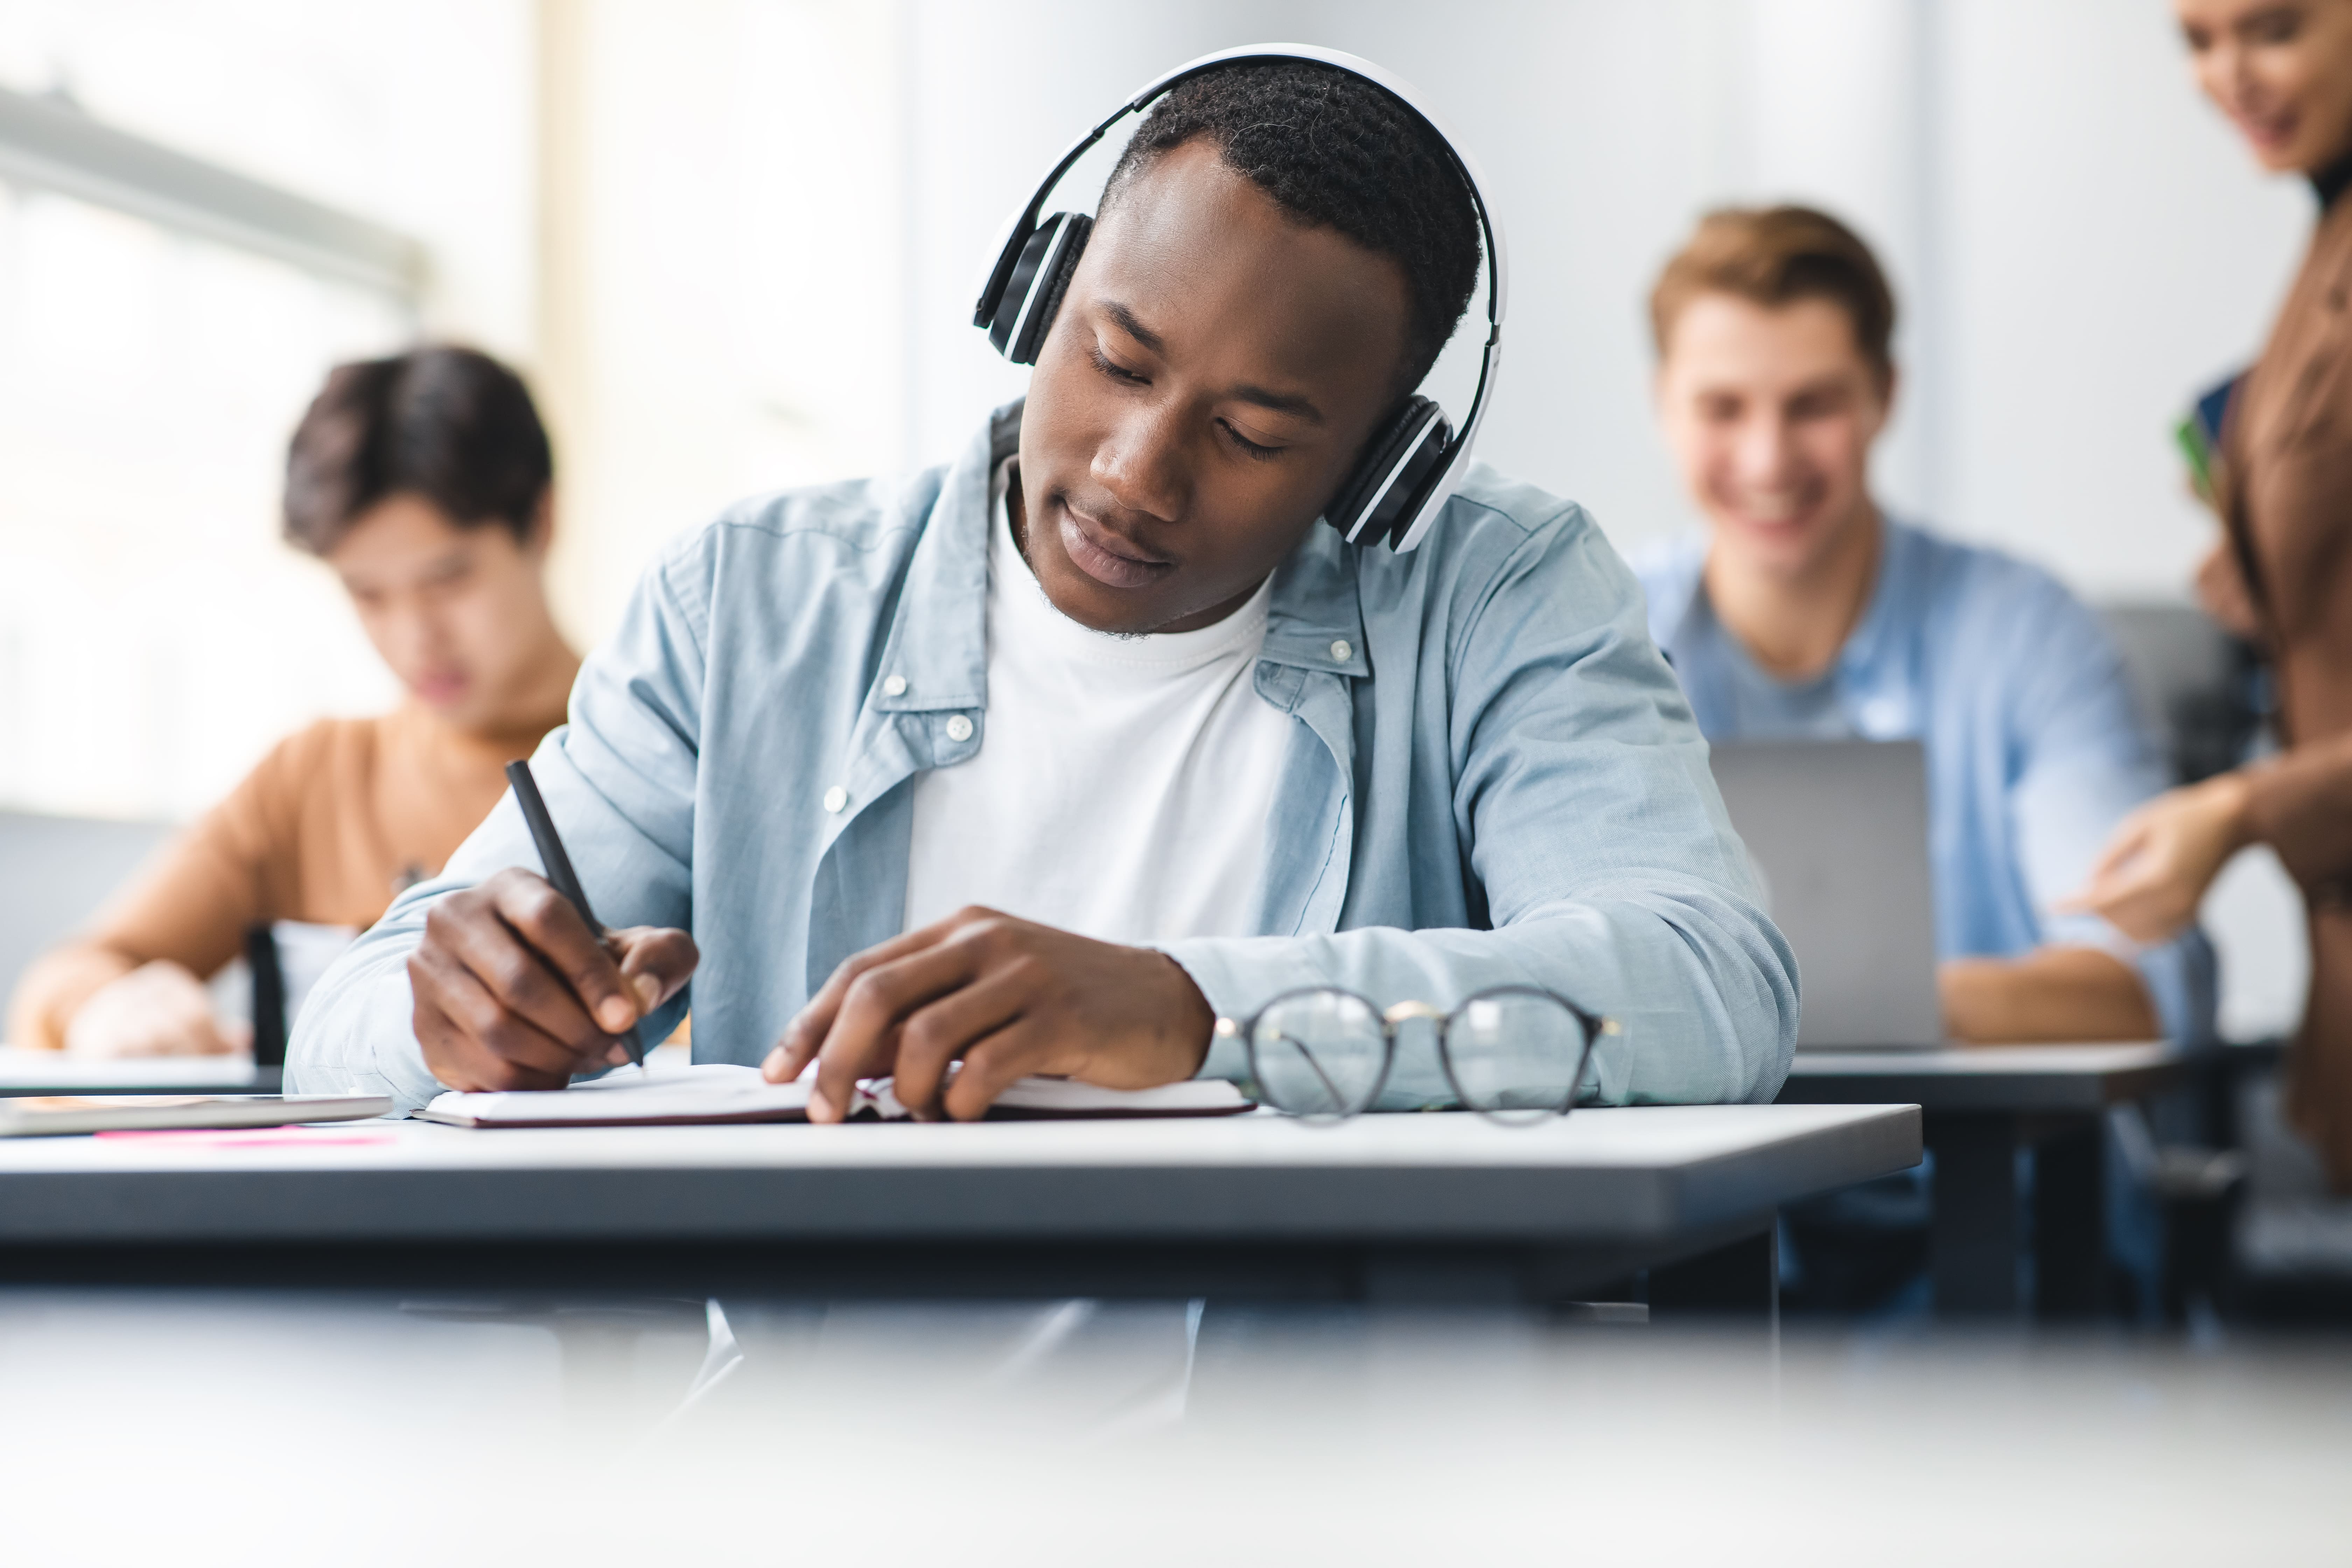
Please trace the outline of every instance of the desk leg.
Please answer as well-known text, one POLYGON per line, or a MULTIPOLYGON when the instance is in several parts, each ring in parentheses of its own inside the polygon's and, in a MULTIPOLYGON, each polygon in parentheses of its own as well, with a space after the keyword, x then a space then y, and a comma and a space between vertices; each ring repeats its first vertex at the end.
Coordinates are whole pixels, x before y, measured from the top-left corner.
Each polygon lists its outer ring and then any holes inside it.
POLYGON ((1929 1115, 1925 1125, 1926 1141, 1934 1156, 1929 1264, 1935 1307, 1938 1313, 2008 1313, 2017 1310, 2020 1244, 2015 1162, 2021 1131, 2014 1116, 1993 1114, 1929 1115))
POLYGON ((1779 1321, 1779 1262, 1776 1223, 1749 1237, 1675 1264, 1652 1268, 1648 1273, 1647 1294, 1653 1321, 1692 1316, 1734 1315, 1763 1321, 1777 1342, 1779 1321))
POLYGON ((2101 1121, 2095 1119, 2046 1136, 2036 1147, 2033 1215, 2037 1316, 2047 1319, 2077 1319, 2103 1316, 2110 1308, 2110 1285, 2104 1184, 2105 1163, 2101 1121))

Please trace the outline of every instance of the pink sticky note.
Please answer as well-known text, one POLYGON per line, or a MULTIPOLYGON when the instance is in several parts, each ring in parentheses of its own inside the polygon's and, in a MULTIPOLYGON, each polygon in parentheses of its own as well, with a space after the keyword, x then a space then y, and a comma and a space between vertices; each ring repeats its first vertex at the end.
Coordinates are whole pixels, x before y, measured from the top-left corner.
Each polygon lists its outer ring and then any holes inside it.
POLYGON ((348 1145, 380 1144, 394 1141, 392 1134, 384 1132, 311 1132, 292 1125, 275 1128, 241 1130, 181 1129, 113 1130, 96 1132, 95 1137, 115 1139, 155 1139, 201 1142, 214 1146, 240 1147, 348 1145))

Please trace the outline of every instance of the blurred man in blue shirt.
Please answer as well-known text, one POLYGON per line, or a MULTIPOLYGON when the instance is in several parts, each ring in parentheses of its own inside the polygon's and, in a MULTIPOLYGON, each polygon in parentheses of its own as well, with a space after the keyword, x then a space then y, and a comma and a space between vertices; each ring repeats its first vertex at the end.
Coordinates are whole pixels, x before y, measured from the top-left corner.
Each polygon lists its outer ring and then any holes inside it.
POLYGON ((1868 491, 1868 457, 1892 406, 1894 298, 1869 248, 1837 220, 1803 207, 1713 213, 1662 275, 1652 300, 1661 422, 1709 531, 1637 558, 1654 636, 1673 661, 1707 737, 1919 739, 1927 756, 1942 1009, 1949 1036, 1978 1043, 2208 1037, 2214 1010, 2211 952, 2194 930, 2166 944, 2139 948, 2095 918, 2059 912, 2116 822, 2168 782, 2137 725, 2119 658, 2091 613, 2047 573, 1992 550, 1961 544, 1888 520, 1868 491))

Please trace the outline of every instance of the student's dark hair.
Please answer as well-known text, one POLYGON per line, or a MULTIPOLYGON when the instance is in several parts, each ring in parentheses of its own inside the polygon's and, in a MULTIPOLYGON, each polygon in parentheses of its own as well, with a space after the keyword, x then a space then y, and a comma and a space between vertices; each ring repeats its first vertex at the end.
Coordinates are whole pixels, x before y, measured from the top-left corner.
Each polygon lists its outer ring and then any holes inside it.
POLYGON ((499 525, 527 541, 553 471, 549 440, 528 390, 518 375, 490 356, 468 348, 436 345, 382 359, 348 363, 333 369, 295 430, 289 447, 283 531, 290 543, 323 556, 341 544, 358 518, 388 496, 409 492, 430 501, 460 528, 499 525))
POLYGON ((1131 180, 1164 154, 1198 138, 1215 144, 1225 165, 1247 178, 1303 223, 1327 226, 1401 265, 1408 289, 1409 318, 1398 395, 1408 392, 1423 379, 1470 302, 1480 262, 1480 233, 1468 186, 1443 141, 1413 110, 1365 79, 1328 66, 1304 61, 1237 65, 1190 79, 1164 95, 1139 125, 1108 179, 1104 206, 1115 204, 1131 180))
POLYGON ((1892 382, 1891 340, 1896 315, 1895 300, 1883 269, 1866 243, 1847 226, 1817 208, 1787 205, 1759 208, 1724 208, 1706 214, 1686 246, 1667 263, 1651 294, 1654 342, 1663 358, 1675 321, 1692 300, 1706 293, 1724 293, 1772 310, 1807 298, 1827 300, 1848 316, 1856 346, 1885 390, 1892 382))

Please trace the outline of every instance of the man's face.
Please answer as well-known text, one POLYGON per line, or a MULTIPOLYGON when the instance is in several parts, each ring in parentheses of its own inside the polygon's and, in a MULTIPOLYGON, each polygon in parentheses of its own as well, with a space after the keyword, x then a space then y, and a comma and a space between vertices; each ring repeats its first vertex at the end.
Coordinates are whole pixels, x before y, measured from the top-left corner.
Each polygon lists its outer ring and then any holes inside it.
POLYGON ((1832 301, 1809 298, 1770 309, 1728 294, 1704 293, 1686 305, 1673 323, 1656 380, 1661 420, 1691 497, 1712 525, 1715 547, 1730 563, 1776 574, 1802 574, 1868 516, 1867 469, 1870 448, 1887 418, 1888 395, 1856 343, 1848 314, 1832 301))
POLYGON ((1038 359, 1024 417, 1020 449, 1024 551, 1045 592, 1066 616, 1103 632, 1139 633, 1195 629, 1221 618, 1254 592, 1312 525, 1394 398, 1408 315, 1402 267, 1328 229, 1297 223, 1202 141, 1171 151, 1133 178, 1100 218, 1038 359))
POLYGON ((386 498, 363 513, 326 559, 341 579, 373 646, 405 688, 460 729, 485 731, 508 721, 513 694, 538 674, 548 626, 541 575, 548 527, 543 514, 528 546, 499 523, 460 529, 433 502, 404 491, 386 498))

